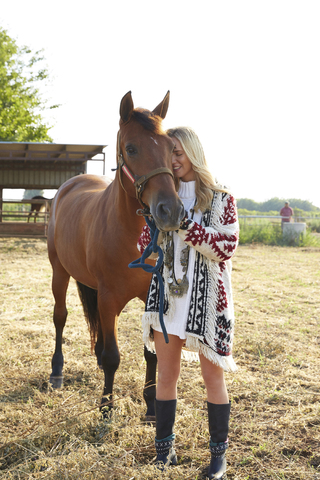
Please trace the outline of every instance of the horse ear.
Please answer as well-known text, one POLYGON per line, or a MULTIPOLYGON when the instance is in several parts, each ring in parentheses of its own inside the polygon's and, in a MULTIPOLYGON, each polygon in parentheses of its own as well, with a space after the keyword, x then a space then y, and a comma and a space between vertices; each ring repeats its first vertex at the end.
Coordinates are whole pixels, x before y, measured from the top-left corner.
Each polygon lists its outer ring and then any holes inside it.
POLYGON ((161 103, 154 109, 152 113, 159 116, 163 119, 166 117, 167 112, 169 104, 170 95, 170 91, 168 91, 165 97, 161 103))
POLYGON ((121 120, 125 123, 129 120, 131 115, 134 108, 134 106, 132 98, 131 91, 130 91, 122 98, 120 106, 120 114, 121 120))

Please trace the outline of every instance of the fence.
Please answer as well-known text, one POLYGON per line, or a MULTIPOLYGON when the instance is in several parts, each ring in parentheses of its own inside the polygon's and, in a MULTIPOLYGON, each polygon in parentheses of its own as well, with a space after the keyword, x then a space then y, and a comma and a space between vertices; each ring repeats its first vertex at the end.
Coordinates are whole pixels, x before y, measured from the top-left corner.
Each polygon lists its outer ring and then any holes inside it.
POLYGON ((14 200, 8 201, 2 200, 0 207, 0 236, 25 237, 46 237, 49 218, 49 213, 51 201, 43 199, 29 199, 20 201, 14 200), (29 205, 36 206, 36 209, 32 213, 29 205), (44 211, 40 211, 41 207, 43 207, 44 211))
POLYGON ((291 222, 282 223, 282 218, 290 218, 274 215, 239 215, 240 231, 240 244, 251 243, 261 243, 269 245, 293 245, 302 244, 319 246, 320 238, 319 239, 320 229, 320 217, 312 216, 308 217, 299 215, 291 218, 291 222))
MULTIPOLYGON (((251 226, 264 225, 276 226, 281 227, 281 221, 284 217, 284 219, 290 219, 290 217, 286 217, 273 215, 274 216, 264 215, 239 215, 240 224, 243 228, 251 226)), ((304 216, 301 215, 297 216, 292 216, 291 218, 293 222, 298 223, 302 222, 307 224, 307 227, 310 227, 313 223, 320 226, 320 217, 312 216, 304 216)))

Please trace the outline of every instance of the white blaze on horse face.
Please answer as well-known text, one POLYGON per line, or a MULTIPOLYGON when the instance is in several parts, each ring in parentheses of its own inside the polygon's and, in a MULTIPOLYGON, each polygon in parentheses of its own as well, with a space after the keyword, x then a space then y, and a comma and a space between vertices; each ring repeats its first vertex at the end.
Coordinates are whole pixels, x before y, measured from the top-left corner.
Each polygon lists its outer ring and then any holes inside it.
POLYGON ((156 143, 154 144, 158 145, 158 143, 153 137, 149 137, 156 143))

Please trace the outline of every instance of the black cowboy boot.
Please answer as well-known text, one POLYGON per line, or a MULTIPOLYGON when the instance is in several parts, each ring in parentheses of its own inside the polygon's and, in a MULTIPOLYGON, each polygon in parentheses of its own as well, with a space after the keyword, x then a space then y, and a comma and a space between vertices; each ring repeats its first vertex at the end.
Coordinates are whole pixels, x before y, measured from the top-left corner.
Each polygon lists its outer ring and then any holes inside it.
POLYGON ((175 418, 177 400, 160 401, 156 399, 155 402, 156 428, 156 433, 155 444, 157 456, 156 463, 157 467, 162 470, 169 465, 177 465, 177 457, 174 448, 173 448, 175 436, 173 429, 175 418))
POLYGON ((208 472, 208 476, 209 480, 226 480, 226 466, 227 468, 225 453, 228 446, 228 434, 229 426, 230 408, 231 404, 214 404, 207 402, 210 438, 211 461, 208 472))

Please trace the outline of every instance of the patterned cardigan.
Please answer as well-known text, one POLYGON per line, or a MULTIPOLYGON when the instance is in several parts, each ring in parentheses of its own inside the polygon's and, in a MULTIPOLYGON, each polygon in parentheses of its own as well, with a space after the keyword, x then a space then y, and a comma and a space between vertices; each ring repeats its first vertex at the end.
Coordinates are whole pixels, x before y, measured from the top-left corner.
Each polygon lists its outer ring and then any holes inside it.
MULTIPOLYGON (((220 366, 227 371, 235 371, 237 367, 232 357, 232 345, 234 329, 234 314, 231 283, 231 258, 235 252, 238 243, 239 229, 235 199, 228 193, 215 192, 211 208, 202 214, 201 225, 190 219, 183 221, 177 233, 185 243, 196 250, 196 254, 191 297, 186 327, 186 338, 185 347, 188 351, 201 353, 214 363, 220 366)), ((152 326, 159 326, 159 292, 157 276, 153 275, 149 289, 144 314, 142 320, 144 342, 149 350, 154 351, 154 347, 152 326)), ((165 295, 164 311, 168 322, 173 316, 174 302, 170 302, 170 295, 167 282, 169 275, 167 267, 163 264, 161 273, 164 279, 165 295)), ((145 225, 138 242, 138 249, 141 254, 150 242, 150 234, 149 227, 145 225)), ((165 233, 162 240, 161 247, 165 254, 167 247, 167 237, 165 233)), ((183 356, 188 359, 188 354, 183 356)))

